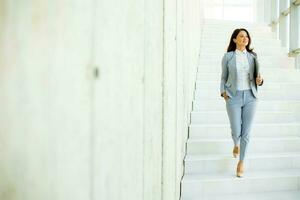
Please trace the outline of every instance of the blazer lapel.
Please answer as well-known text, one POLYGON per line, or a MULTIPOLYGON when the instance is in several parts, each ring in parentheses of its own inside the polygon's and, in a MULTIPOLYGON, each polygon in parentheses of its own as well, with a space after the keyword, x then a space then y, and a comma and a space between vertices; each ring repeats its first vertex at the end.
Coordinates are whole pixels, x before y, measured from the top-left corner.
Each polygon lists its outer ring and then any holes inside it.
POLYGON ((235 72, 234 76, 236 79, 237 74, 236 59, 236 54, 234 51, 229 61, 230 62, 230 66, 232 66, 234 70, 234 74, 235 72))
POLYGON ((247 56, 250 69, 250 80, 253 80, 254 76, 253 78, 254 68, 254 59, 252 55, 248 52, 247 51, 247 56))

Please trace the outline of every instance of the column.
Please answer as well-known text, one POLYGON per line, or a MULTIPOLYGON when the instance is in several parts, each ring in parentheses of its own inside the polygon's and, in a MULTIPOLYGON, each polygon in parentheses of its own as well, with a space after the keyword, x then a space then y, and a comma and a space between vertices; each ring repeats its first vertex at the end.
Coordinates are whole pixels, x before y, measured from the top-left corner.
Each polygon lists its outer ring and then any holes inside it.
POLYGON ((279 3, 280 18, 279 21, 279 38, 281 41, 282 46, 285 47, 287 52, 288 52, 289 40, 289 12, 287 12, 288 7, 289 9, 290 4, 290 0, 280 0, 279 3))
POLYGON ((290 3, 291 7, 290 20, 290 39, 289 50, 292 55, 297 55, 296 60, 296 68, 300 68, 300 60, 299 56, 300 50, 300 25, 299 27, 300 19, 300 7, 299 5, 295 5, 293 4, 294 0, 291 0, 290 3), (297 54, 298 52, 298 56, 297 54))
POLYGON ((290 20, 290 51, 293 51, 299 48, 300 47, 300 43, 299 39, 300 35, 300 25, 299 27, 300 19, 300 6, 296 6, 292 4, 293 0, 291 0, 290 3, 291 7, 290 20))
MULTIPOLYGON (((270 24, 272 22, 271 17, 271 0, 264 0, 264 22, 268 24, 270 24)), ((258 5, 259 7, 259 4, 258 5)))
POLYGON ((254 14, 255 20, 255 21, 259 23, 263 23, 264 21, 264 15, 265 11, 264 11, 265 9, 264 4, 265 0, 259 1, 260 0, 256 0, 255 3, 254 11, 255 15, 254 14))
POLYGON ((272 31, 273 31, 277 33, 277 37, 278 35, 278 25, 277 21, 279 16, 279 0, 272 0, 271 3, 271 15, 272 31))
MULTIPOLYGON (((271 0, 264 0, 264 21, 265 23, 270 24, 271 22, 271 0)), ((260 6, 260 4, 257 5, 260 6)), ((258 1, 259 3, 259 0, 258 1)))

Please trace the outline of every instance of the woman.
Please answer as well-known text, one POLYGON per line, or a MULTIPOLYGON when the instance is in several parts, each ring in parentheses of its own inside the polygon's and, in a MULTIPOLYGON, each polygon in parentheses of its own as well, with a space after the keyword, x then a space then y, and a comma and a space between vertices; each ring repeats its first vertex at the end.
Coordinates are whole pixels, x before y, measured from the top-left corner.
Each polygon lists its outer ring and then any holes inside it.
POLYGON ((251 39, 248 31, 245 28, 235 29, 231 37, 229 45, 227 49, 227 53, 224 54, 222 61, 222 71, 220 89, 221 96, 223 97, 226 102, 226 108, 230 123, 232 139, 234 143, 233 156, 236 157, 239 155, 239 161, 237 165, 236 173, 237 177, 242 177, 244 172, 244 160, 249 141, 250 131, 255 112, 257 100, 257 86, 261 86, 263 84, 263 80, 259 72, 259 65, 256 58, 256 54, 250 49, 251 39))

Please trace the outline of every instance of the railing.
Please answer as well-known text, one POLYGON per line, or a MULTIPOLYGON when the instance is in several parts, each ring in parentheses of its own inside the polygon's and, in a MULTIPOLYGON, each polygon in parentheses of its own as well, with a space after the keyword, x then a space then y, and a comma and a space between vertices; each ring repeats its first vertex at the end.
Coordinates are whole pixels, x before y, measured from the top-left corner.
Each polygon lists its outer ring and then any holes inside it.
POLYGON ((293 50, 289 52, 289 56, 295 57, 296 56, 300 54, 300 48, 293 50))
MULTIPOLYGON (((272 30, 276 30, 277 29, 277 25, 280 25, 280 21, 286 17, 291 14, 293 6, 294 7, 296 7, 300 5, 300 0, 294 0, 287 9, 284 10, 280 12, 278 17, 277 19, 273 19, 269 25, 272 27, 272 30)), ((289 56, 294 56, 292 57, 300 56, 300 49, 299 47, 295 49, 293 49, 289 48, 289 56)), ((298 38, 299 42, 300 44, 300 38, 298 38)), ((291 30, 291 27, 289 27, 289 30, 291 30)), ((280 0, 277 2, 279 3, 280 0)), ((299 35, 298 37, 300 37, 299 35)), ((290 42, 289 40, 288 42, 290 42)), ((277 5, 278 7, 278 4, 277 5)), ((291 41, 291 38, 290 39, 291 41)))

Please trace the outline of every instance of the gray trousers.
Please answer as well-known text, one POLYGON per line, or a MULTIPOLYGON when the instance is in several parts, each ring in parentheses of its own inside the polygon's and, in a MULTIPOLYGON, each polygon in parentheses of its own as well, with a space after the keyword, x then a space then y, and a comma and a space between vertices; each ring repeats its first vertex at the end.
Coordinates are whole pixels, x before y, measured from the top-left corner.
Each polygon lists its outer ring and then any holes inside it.
POLYGON ((251 90, 238 90, 236 95, 226 100, 226 108, 230 123, 231 131, 232 138, 235 146, 240 146, 240 161, 244 160, 248 145, 249 141, 251 128, 256 108, 257 100, 253 95, 251 90))

